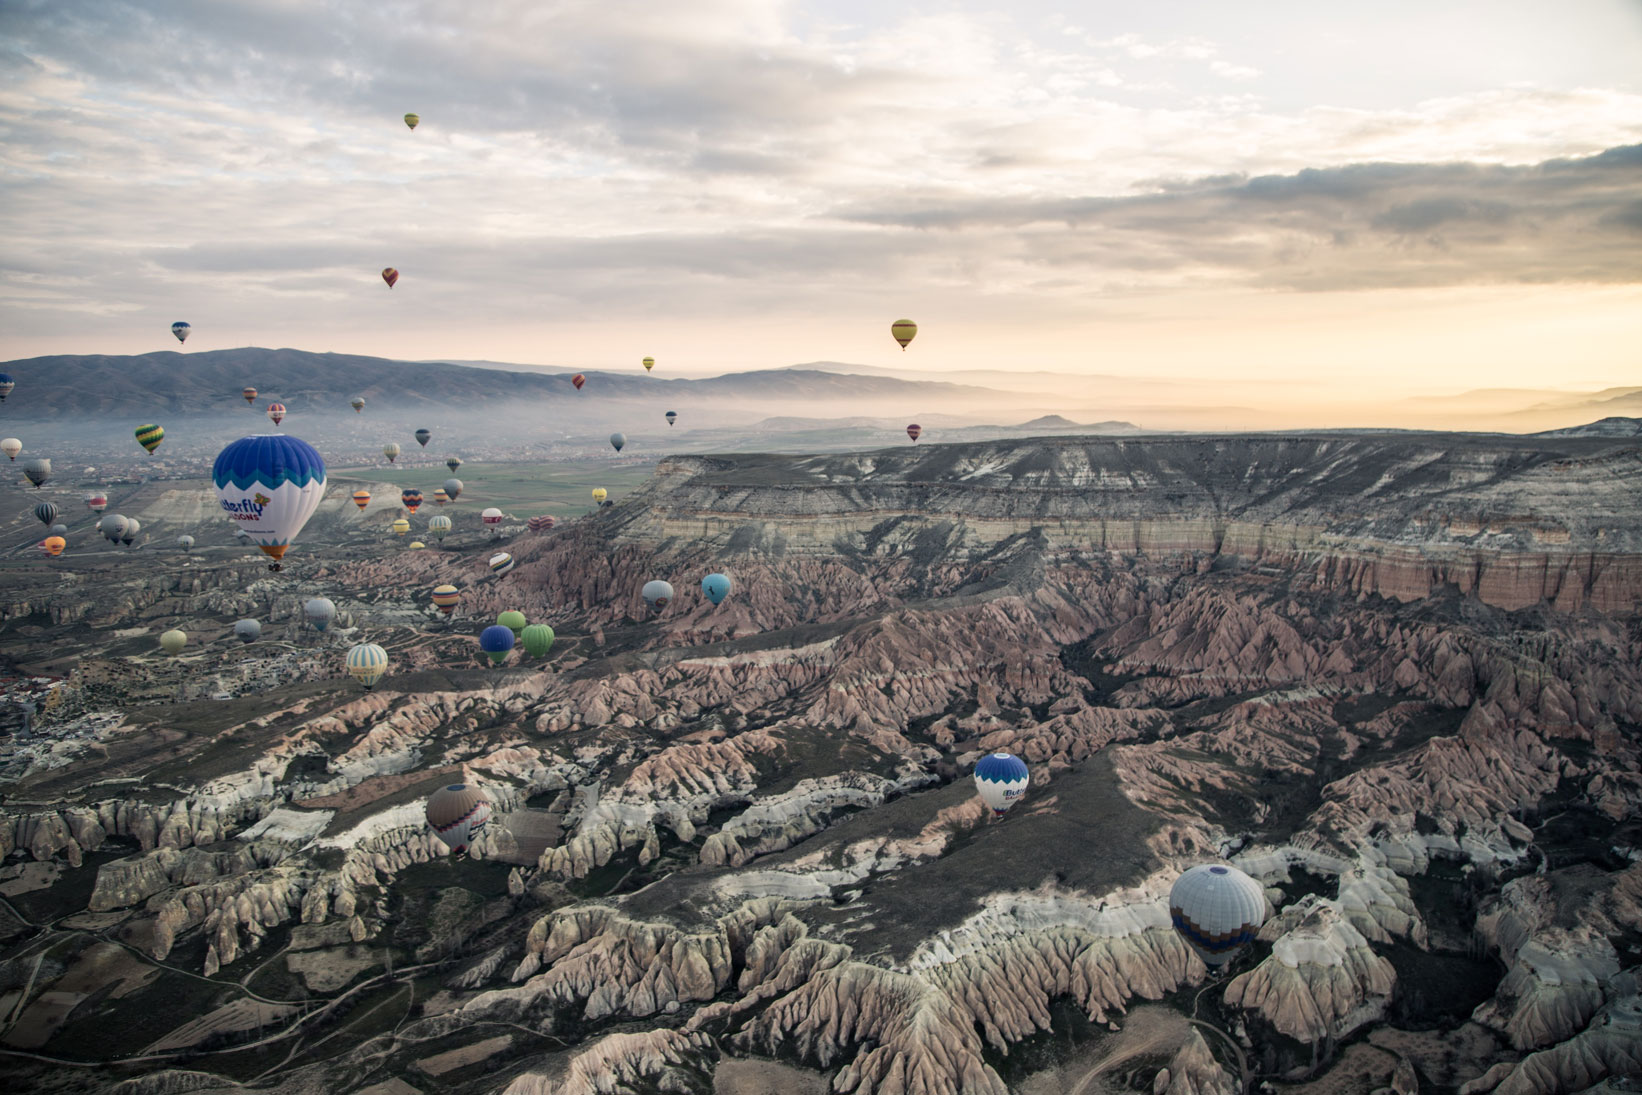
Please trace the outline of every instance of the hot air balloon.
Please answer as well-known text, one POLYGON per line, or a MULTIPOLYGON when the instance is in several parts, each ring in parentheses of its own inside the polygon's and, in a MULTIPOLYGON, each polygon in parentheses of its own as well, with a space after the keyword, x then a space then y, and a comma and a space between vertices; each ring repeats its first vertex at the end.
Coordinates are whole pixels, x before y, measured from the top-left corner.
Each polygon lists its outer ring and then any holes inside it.
POLYGON ((117 542, 124 536, 128 522, 126 518, 118 514, 110 514, 105 516, 98 522, 97 529, 103 536, 111 542, 117 542))
POLYGON ((124 532, 121 538, 121 542, 127 546, 132 546, 138 535, 141 529, 141 524, 139 520, 135 518, 128 518, 124 532))
POLYGON ((20 440, 16 438, 6 438, 0 441, 0 452, 4 452, 10 460, 15 461, 16 456, 22 451, 22 444, 20 440))
POLYGON ((420 120, 419 115, 415 113, 406 113, 403 119, 408 128, 414 131, 420 120))
POLYGON ((494 555, 490 558, 488 564, 492 572, 499 575, 508 573, 516 565, 513 558, 509 553, 503 552, 494 555))
POLYGON ((516 610, 508 610, 499 614, 496 621, 499 625, 509 628, 518 637, 527 624, 527 620, 523 613, 516 610))
POLYGON ((48 535, 66 537, 68 533, 68 528, 66 524, 57 523, 48 527, 48 535))
POLYGON ((891 329, 892 335, 904 351, 907 346, 913 339, 918 331, 916 323, 908 319, 901 319, 894 322, 891 329))
POLYGON ((591 496, 596 505, 603 503, 608 495, 608 491, 604 488, 598 487, 592 489, 591 496))
POLYGON ((107 507, 107 500, 106 496, 100 493, 93 492, 86 495, 84 499, 85 503, 91 512, 96 513, 101 513, 107 507))
POLYGON ((528 530, 532 532, 538 532, 550 530, 556 526, 556 519, 551 515, 539 515, 529 519, 527 523, 528 530))
POLYGON ((255 540, 263 552, 275 560, 270 569, 280 570, 281 559, 321 502, 326 488, 325 466, 317 451, 305 442, 282 434, 250 436, 231 443, 218 455, 212 473, 222 510, 255 540))
POLYGON ((431 598, 434 603, 444 615, 449 616, 453 613, 460 599, 460 593, 454 585, 443 584, 432 589, 431 598))
POLYGON ((242 395, 246 402, 254 405, 258 392, 254 387, 247 387, 242 390, 242 395))
POLYGON ((615 432, 610 435, 609 441, 613 448, 619 453, 626 443, 625 435, 619 432, 615 432))
POLYGON ((997 817, 1002 817, 1024 794, 1029 782, 1029 773, 1024 761, 1006 752, 997 752, 981 758, 974 768, 974 780, 981 796, 997 817))
POLYGON ((410 530, 410 522, 403 518, 399 518, 391 523, 391 529, 396 535, 403 536, 407 535, 410 530))
POLYGON ((921 425, 914 423, 907 426, 906 431, 910 439, 915 443, 921 434, 921 425))
POLYGON ((440 788, 429 797, 426 808, 427 823, 439 839, 457 855, 465 854, 469 846, 480 837, 492 813, 491 805, 476 784, 456 783, 440 788))
POLYGON ((488 654, 493 665, 500 665, 515 645, 515 637, 513 631, 507 627, 499 624, 486 627, 479 637, 480 649, 488 654))
POLYGON ((446 465, 453 474, 462 466, 463 462, 459 457, 453 456, 447 458, 446 465))
POLYGON ((1237 868, 1221 864, 1201 864, 1186 871, 1178 878, 1171 889, 1169 904, 1173 926, 1190 948, 1212 969, 1226 964, 1257 935, 1265 919, 1267 904, 1261 885, 1237 868))
POLYGON ((186 551, 191 550, 195 543, 195 538, 191 535, 185 534, 178 537, 176 541, 179 547, 186 551))
POLYGON ((451 518, 441 515, 437 515, 430 519, 428 526, 429 530, 441 541, 450 530, 452 526, 451 518))
POLYGON ((444 482, 442 489, 444 490, 448 499, 453 502, 457 499, 464 488, 464 485, 460 479, 452 477, 444 482))
POLYGON ((720 605, 732 590, 732 583, 728 576, 721 573, 712 573, 702 579, 701 587, 704 593, 713 605, 720 605))
POLYGON ((426 545, 420 541, 412 541, 406 547, 411 550, 425 549, 426 545))
POLYGON ((374 644, 358 644, 351 648, 347 655, 346 662, 348 673, 360 682, 368 692, 386 674, 389 663, 388 655, 381 646, 374 644))
POLYGON ((185 321, 176 321, 171 326, 171 331, 180 343, 184 343, 191 333, 191 325, 185 321))
POLYGON ((653 612, 658 613, 664 609, 674 596, 674 589, 668 582, 660 580, 653 580, 643 585, 641 593, 643 598, 653 612))
POLYGON ((180 653, 186 647, 187 637, 185 632, 179 629, 165 631, 159 638, 160 647, 168 654, 174 656, 180 653))
POLYGON ((443 487, 435 488, 433 499, 437 505, 443 506, 450 501, 449 496, 443 487))
POLYGON ((360 489, 353 492, 352 499, 361 512, 366 509, 371 499, 371 495, 369 491, 364 489, 360 489))
POLYGON ((148 424, 137 428, 135 432, 136 439, 141 446, 152 454, 163 440, 165 431, 160 425, 148 424))
POLYGON ((357 413, 361 413, 366 404, 366 400, 362 397, 355 397, 350 401, 350 405, 357 413))
POLYGON ((4 402, 6 398, 14 389, 16 385, 15 380, 8 374, 0 373, 0 402, 4 402))
POLYGON ((41 522, 48 527, 54 523, 60 511, 56 504, 49 502, 40 502, 34 509, 34 514, 41 522))
POLYGON ((396 443, 389 442, 383 448, 383 453, 390 463, 394 463, 401 450, 400 446, 396 443))
POLYGON ((416 489, 404 489, 401 494, 401 504, 413 515, 423 503, 423 495, 421 491, 416 489))
POLYGON ((653 357, 646 357, 642 359, 642 363, 647 372, 653 370, 655 362, 653 357))
POLYGON ((579 391, 584 386, 586 378, 583 374, 578 373, 572 376, 572 383, 575 389, 579 391))
POLYGON ((499 508, 493 507, 488 507, 482 511, 481 516, 483 524, 490 526, 495 526, 501 524, 504 518, 503 512, 499 508))
POLYGON ((275 402, 269 405, 266 414, 276 426, 281 423, 286 414, 286 408, 283 404, 275 402))
POLYGON ((395 268, 389 267, 383 269, 381 276, 390 289, 394 287, 399 277, 399 273, 395 268))
POLYGON ((330 599, 322 597, 316 597, 308 600, 304 606, 305 615, 311 624, 320 632, 326 631, 336 615, 337 611, 334 604, 330 599))
POLYGON ((52 471, 50 458, 36 458, 25 462, 23 472, 26 478, 38 489, 51 478, 52 471))
POLYGON ((669 426, 673 426, 678 416, 677 412, 669 410, 665 414, 664 416, 669 426))
POLYGON ((532 657, 544 657, 550 650, 555 638, 555 633, 550 626, 543 624, 533 624, 524 626, 521 637, 526 654, 532 657))
POLYGON ((66 541, 60 534, 46 537, 40 544, 41 548, 48 556, 55 557, 59 556, 66 547, 66 541))
POLYGON ((431 431, 425 428, 420 428, 415 430, 413 436, 420 446, 425 448, 431 439, 431 431))
POLYGON ((234 636, 243 644, 248 644, 254 642, 260 637, 261 629, 259 621, 248 618, 237 621, 234 626, 234 636))

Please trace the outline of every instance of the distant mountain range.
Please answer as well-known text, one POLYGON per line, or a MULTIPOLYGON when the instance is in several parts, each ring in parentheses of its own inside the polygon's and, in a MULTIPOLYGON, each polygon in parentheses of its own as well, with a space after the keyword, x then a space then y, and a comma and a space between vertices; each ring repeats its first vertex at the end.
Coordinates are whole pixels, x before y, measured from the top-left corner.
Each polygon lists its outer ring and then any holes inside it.
POLYGON ((1535 436, 1554 437, 1642 437, 1642 418, 1616 416, 1604 418, 1586 425, 1540 432, 1535 436))

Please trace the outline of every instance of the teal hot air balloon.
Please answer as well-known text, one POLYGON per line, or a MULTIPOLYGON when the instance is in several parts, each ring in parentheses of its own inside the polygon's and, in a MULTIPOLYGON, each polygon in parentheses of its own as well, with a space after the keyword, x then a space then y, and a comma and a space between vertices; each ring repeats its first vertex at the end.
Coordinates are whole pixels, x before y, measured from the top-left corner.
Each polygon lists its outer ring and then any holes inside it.
POLYGON ((701 585, 704 594, 715 606, 721 604, 732 590, 732 583, 728 576, 721 573, 712 573, 703 579, 701 585))
POLYGON ((479 640, 480 648, 487 654, 494 665, 500 665, 515 645, 515 637, 512 629, 499 624, 488 626, 480 635, 479 640))
POLYGON ((522 640, 525 651, 529 656, 538 658, 546 656, 555 641, 555 633, 550 626, 543 624, 532 624, 523 628, 522 640))

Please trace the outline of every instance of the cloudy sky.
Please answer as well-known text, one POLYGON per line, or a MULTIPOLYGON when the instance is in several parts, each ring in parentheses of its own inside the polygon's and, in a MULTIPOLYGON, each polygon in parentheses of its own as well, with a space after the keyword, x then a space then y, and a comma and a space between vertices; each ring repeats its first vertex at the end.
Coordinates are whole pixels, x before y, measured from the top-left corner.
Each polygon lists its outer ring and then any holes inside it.
POLYGON ((1414 391, 1490 386, 1583 387, 1639 383, 1642 306, 1642 4, 1632 0, 1390 0, 1350 6, 1305 0, 1045 3, 725 0, 410 0, 318 3, 305 0, 0 0, 0 356, 167 349, 173 319, 195 325, 188 349, 253 346, 632 368, 643 354, 687 372, 831 360, 943 370, 992 368, 1302 381, 1414 391), (904 356, 887 330, 903 314, 922 326, 904 356), (391 292, 378 277, 391 264, 403 275, 391 292))

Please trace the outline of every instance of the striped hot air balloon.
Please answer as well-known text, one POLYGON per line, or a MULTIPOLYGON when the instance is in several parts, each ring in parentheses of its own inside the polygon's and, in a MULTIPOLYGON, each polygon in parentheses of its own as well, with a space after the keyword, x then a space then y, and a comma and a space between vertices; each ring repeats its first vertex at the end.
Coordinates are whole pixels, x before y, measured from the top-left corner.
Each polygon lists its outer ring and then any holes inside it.
POLYGON ((242 392, 242 396, 248 404, 253 405, 258 395, 258 390, 253 387, 245 387, 242 392))
POLYGON ((407 113, 403 116, 403 120, 409 129, 414 130, 419 123, 420 119, 418 113, 407 113))
POLYGON ((1226 964, 1256 936, 1265 920, 1267 905, 1262 885, 1237 868, 1222 864, 1200 864, 1183 873, 1171 888, 1169 905, 1174 928, 1193 951, 1211 968, 1226 964))
POLYGON ((515 562, 510 553, 502 552, 494 555, 489 559, 489 566, 492 572, 498 574, 505 574, 514 568, 515 562))
POLYGON ((396 443, 391 442, 384 445, 383 449, 383 453, 390 463, 394 463, 402 448, 396 443))
POLYGON ((353 492, 352 499, 358 508, 362 511, 366 509, 371 499, 371 495, 369 491, 364 489, 360 489, 353 492))
POLYGON ((403 518, 399 518, 391 523, 391 529, 396 535, 403 536, 407 535, 411 527, 409 521, 403 518))
POLYGON ((434 604, 444 615, 449 616, 453 613, 460 599, 460 593, 454 585, 442 584, 432 589, 431 598, 434 604))
POLYGON ((395 268, 389 267, 383 269, 381 276, 390 289, 394 287, 399 277, 399 273, 395 268))
POLYGON ((1007 752, 998 752, 981 758, 974 769, 974 779, 979 792, 996 817, 1002 817, 1024 794, 1029 782, 1029 772, 1024 762, 1007 752))
POLYGON ((286 414, 286 408, 283 404, 275 402, 269 405, 267 411, 267 415, 276 426, 281 423, 286 414))
POLYGON ((447 492, 443 487, 435 488, 433 499, 436 504, 442 506, 451 500, 447 492))
POLYGON ((164 438, 165 432, 161 426, 154 424, 147 424, 137 428, 135 432, 136 439, 141 446, 150 453, 154 452, 164 438))
POLYGON ((579 390, 584 386, 586 379, 583 374, 578 373, 573 375, 572 379, 572 383, 575 389, 579 390))
POLYGON ((550 530, 556 526, 556 518, 551 515, 539 515, 529 519, 527 523, 528 530, 532 532, 538 532, 550 530))
POLYGON ((456 783, 441 788, 429 797, 426 807, 426 818, 429 826, 439 839, 456 854, 465 854, 469 846, 482 835, 485 825, 492 815, 492 807, 478 786, 467 783, 456 783))
POLYGON ((387 672, 389 661, 387 653, 381 646, 374 644, 358 644, 348 651, 346 662, 348 673, 359 681, 368 692, 387 672))
POLYGON ((191 325, 185 321, 176 321, 171 326, 171 331, 180 343, 184 343, 191 333, 191 325))
POLYGON ((917 442, 922 432, 920 424, 913 423, 908 425, 906 429, 907 434, 913 442, 917 442))
POLYGON ((544 657, 550 650, 555 639, 555 633, 550 626, 543 624, 532 624, 524 627, 521 636, 524 648, 528 655, 534 657, 544 657))
POLYGON ((504 514, 499 508, 493 507, 488 507, 482 511, 481 516, 482 523, 488 526, 493 526, 500 525, 504 519, 504 514))
POLYGON ((655 361, 653 357, 646 357, 642 359, 642 363, 647 372, 652 371, 655 364, 655 361))
POLYGON ((414 514, 423 502, 423 493, 417 489, 404 489, 401 494, 401 504, 409 513, 414 514))
POLYGON ((437 515, 430 519, 428 526, 429 530, 441 541, 452 528, 452 520, 447 516, 437 515))
POLYGON ((891 324, 892 336, 898 343, 904 351, 907 346, 913 339, 917 332, 917 324, 909 319, 900 319, 891 324))

